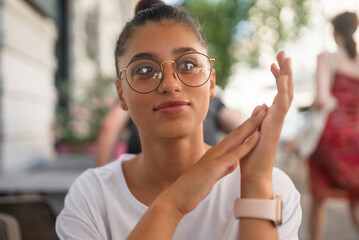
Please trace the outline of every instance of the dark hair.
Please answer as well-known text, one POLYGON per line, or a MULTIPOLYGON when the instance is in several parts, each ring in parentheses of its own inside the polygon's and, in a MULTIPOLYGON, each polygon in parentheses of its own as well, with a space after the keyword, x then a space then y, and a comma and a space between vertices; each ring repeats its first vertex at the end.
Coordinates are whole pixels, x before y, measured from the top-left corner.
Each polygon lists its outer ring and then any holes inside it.
POLYGON ((358 24, 358 18, 356 14, 351 12, 345 12, 340 14, 333 18, 332 23, 335 32, 339 34, 344 38, 345 48, 350 58, 354 59, 356 56, 357 52, 356 47, 356 43, 354 40, 353 35, 355 32, 357 28, 358 24))
POLYGON ((202 28, 196 19, 195 19, 186 11, 182 9, 168 5, 159 0, 141 0, 136 6, 135 10, 135 14, 134 18, 127 23, 120 34, 116 44, 115 52, 115 56, 116 72, 118 79, 119 77, 118 58, 123 55, 124 51, 125 51, 126 43, 129 38, 135 27, 143 26, 146 22, 150 21, 155 22, 160 22, 164 20, 171 20, 177 23, 182 23, 190 27, 197 36, 202 45, 207 48, 207 45, 203 33, 202 28))

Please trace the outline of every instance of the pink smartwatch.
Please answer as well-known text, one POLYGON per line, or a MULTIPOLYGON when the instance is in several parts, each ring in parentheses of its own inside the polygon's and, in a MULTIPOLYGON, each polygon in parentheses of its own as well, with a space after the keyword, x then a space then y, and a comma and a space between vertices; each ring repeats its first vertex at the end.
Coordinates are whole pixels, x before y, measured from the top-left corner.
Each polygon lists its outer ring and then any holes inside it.
POLYGON ((251 218, 264 219, 272 221, 275 226, 281 225, 282 221, 282 201, 281 196, 277 196, 273 199, 245 199, 237 198, 234 205, 234 215, 236 219, 241 218, 251 218))

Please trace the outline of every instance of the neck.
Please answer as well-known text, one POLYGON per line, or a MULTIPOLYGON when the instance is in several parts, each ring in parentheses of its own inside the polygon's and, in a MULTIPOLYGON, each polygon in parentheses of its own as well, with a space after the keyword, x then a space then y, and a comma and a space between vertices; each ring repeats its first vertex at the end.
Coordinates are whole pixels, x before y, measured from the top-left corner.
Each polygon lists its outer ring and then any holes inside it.
POLYGON ((179 177, 196 163, 210 147, 203 142, 203 132, 201 127, 200 133, 192 134, 184 138, 166 141, 155 141, 152 139, 147 139, 145 136, 141 136, 141 142, 142 152, 138 157, 138 166, 140 171, 146 182, 150 184, 153 187, 159 190, 163 190, 173 183, 179 177))

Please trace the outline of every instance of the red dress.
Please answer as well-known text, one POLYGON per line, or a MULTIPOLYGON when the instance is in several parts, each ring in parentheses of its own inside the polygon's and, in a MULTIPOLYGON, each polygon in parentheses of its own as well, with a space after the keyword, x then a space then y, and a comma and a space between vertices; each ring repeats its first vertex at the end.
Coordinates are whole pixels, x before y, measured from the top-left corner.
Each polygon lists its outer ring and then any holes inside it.
POLYGON ((334 79, 332 90, 332 94, 338 101, 338 106, 328 117, 322 136, 316 149, 309 159, 309 167, 311 190, 313 197, 332 197, 347 198, 353 201, 359 200, 359 79, 351 77, 341 73, 336 73, 334 79))

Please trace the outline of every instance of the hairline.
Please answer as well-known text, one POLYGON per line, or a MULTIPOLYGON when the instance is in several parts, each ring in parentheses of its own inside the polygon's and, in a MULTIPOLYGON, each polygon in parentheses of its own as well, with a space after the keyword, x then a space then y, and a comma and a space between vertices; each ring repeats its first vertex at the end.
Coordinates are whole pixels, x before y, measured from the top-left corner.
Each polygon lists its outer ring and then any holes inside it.
MULTIPOLYGON (((134 32, 138 29, 142 27, 144 27, 148 24, 165 25, 169 25, 176 24, 181 25, 185 27, 191 31, 195 36, 200 44, 204 49, 206 54, 208 55, 208 47, 204 38, 203 40, 198 36, 199 34, 189 23, 177 21, 173 19, 162 19, 158 21, 152 20, 146 20, 143 24, 135 26, 133 26, 129 32, 128 39, 127 37, 126 45, 123 47, 124 51, 116 57, 117 61, 117 65, 119 65, 120 61, 119 60, 126 52, 126 47, 127 43, 131 40, 133 33, 134 32)), ((121 69, 120 66, 117 66, 118 71, 121 69)), ((119 73, 115 73, 118 75, 119 77, 119 73)), ((130 62, 132 61, 130 57, 130 62)))

